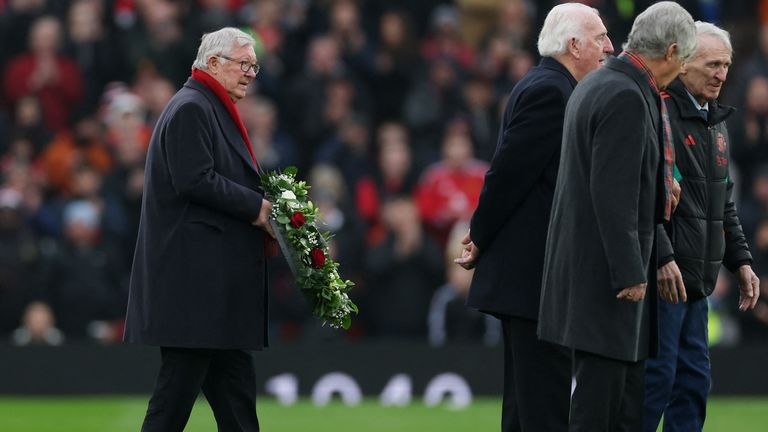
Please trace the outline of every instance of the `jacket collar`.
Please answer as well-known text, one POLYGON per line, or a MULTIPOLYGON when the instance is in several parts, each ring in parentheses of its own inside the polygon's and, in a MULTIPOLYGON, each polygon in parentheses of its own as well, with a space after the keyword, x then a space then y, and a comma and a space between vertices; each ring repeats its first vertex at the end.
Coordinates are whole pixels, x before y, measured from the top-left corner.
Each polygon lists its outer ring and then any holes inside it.
MULTIPOLYGON (((667 88, 666 90, 676 105, 683 119, 701 119, 702 123, 704 121, 699 114, 699 112, 691 101, 686 88, 680 79, 676 78, 667 88)), ((708 108, 709 111, 707 124, 711 126, 722 122, 735 112, 735 108, 727 105, 721 105, 716 101, 711 101, 708 108)))
POLYGON ((554 58, 548 57, 543 57, 538 65, 544 68, 559 72, 565 76, 573 87, 577 86, 577 81, 570 72, 567 68, 554 58))
POLYGON ((654 127, 658 128, 660 121, 660 114, 659 109, 660 97, 658 93, 653 90, 649 84, 648 78, 636 67, 611 55, 606 61, 603 67, 609 69, 617 71, 630 77, 639 87, 653 118, 654 127))
POLYGON ((203 94, 210 103, 220 128, 222 130, 226 140, 239 156, 243 158, 247 165, 257 172, 252 158, 245 144, 238 128, 231 116, 224 105, 212 91, 203 84, 195 79, 189 78, 183 86, 199 92, 203 94))

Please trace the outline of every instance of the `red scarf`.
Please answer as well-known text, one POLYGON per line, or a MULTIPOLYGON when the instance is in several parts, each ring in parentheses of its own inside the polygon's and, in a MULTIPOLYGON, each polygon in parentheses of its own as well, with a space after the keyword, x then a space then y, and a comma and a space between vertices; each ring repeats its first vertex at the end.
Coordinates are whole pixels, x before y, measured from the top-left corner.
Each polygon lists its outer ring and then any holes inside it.
MULTIPOLYGON (((200 82, 213 92, 226 108, 234 122, 237 126, 246 145, 259 174, 261 170, 254 153, 253 148, 243 122, 235 106, 224 87, 208 73, 202 70, 192 68, 192 78, 200 82)), ((277 255, 277 243, 271 238, 265 235, 264 249, 267 256, 273 257, 277 255)))
POLYGON ((257 172, 262 172, 254 154, 253 148, 246 130, 238 111, 228 94, 225 88, 215 79, 211 75, 204 71, 196 68, 192 68, 192 78, 202 83, 213 92, 226 108, 238 128, 252 158, 253 162, 257 169, 257 172))
POLYGON ((660 114, 663 128, 662 141, 663 152, 664 190, 665 202, 663 214, 664 220, 669 222, 672 215, 672 194, 674 178, 675 162, 675 154, 671 131, 669 116, 665 99, 658 88, 656 81, 653 75, 641 58, 631 51, 624 51, 618 57, 619 60, 632 65, 644 74, 651 88, 655 93, 660 95, 660 114))

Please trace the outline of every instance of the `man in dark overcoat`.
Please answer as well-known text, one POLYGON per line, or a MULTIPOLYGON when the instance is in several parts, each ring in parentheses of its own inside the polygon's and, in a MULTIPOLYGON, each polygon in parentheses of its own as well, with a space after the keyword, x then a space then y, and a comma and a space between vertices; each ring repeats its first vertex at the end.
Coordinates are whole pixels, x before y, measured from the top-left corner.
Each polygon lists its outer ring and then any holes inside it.
POLYGON ((502 416, 502 431, 562 431, 567 428, 571 373, 571 358, 569 350, 537 339, 536 326, 547 228, 559 163, 563 120, 566 104, 578 80, 601 65, 614 49, 596 9, 578 3, 566 3, 555 7, 548 13, 539 36, 538 49, 543 58, 514 88, 507 103, 494 157, 471 222, 470 232, 464 240, 464 255, 456 261, 466 267, 476 266, 467 302, 468 306, 493 315, 501 321, 504 337, 504 394, 502 416))
POLYGON ((268 222, 271 205, 258 190, 260 185, 258 164, 234 103, 245 96, 247 87, 258 73, 253 38, 235 28, 225 28, 203 36, 190 78, 170 101, 157 122, 148 151, 141 219, 131 279, 125 334, 125 341, 160 346, 162 362, 155 390, 150 400, 142 431, 182 431, 201 388, 211 406, 220 430, 235 431, 255 431, 259 429, 255 406, 256 383, 250 350, 259 350, 267 345, 267 312, 266 251, 271 232, 268 222))
POLYGON ((674 154, 669 136, 668 115, 658 92, 678 75, 682 61, 690 56, 696 47, 694 21, 683 8, 672 2, 660 2, 648 8, 636 18, 622 54, 607 61, 606 66, 587 76, 575 89, 566 108, 561 159, 546 247, 538 331, 541 338, 573 349, 575 386, 571 400, 569 431, 637 431, 642 427, 642 410, 644 360, 653 350, 652 322, 655 316, 655 225, 671 215, 674 154))

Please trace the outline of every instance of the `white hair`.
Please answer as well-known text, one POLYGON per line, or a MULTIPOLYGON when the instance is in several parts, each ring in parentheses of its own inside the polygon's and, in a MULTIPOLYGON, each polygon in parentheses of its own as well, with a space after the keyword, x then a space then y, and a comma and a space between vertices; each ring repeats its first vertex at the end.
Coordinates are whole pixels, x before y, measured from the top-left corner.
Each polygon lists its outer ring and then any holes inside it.
POLYGON ((232 27, 226 27, 214 32, 203 34, 196 58, 192 66, 198 69, 204 70, 208 68, 207 64, 208 60, 211 56, 224 55, 229 55, 234 48, 249 45, 254 47, 256 43, 253 37, 239 29, 232 27))
POLYGON ((636 17, 627 40, 622 49, 645 55, 649 58, 656 59, 664 57, 670 45, 677 44, 677 55, 682 60, 688 59, 695 52, 697 45, 696 27, 690 14, 681 6, 674 2, 664 1, 652 5, 636 17))
POLYGON ((732 54, 733 50, 729 32, 711 23, 699 21, 695 21, 696 32, 697 36, 712 36, 720 40, 727 48, 732 54))
POLYGON ((598 16, 600 15, 598 10, 580 3, 565 3, 553 7, 547 15, 539 35, 537 46, 539 53, 542 57, 554 57, 565 53, 567 49, 569 40, 572 38, 580 39, 583 35, 586 21, 580 13, 575 20, 572 14, 577 11, 588 11, 598 16))

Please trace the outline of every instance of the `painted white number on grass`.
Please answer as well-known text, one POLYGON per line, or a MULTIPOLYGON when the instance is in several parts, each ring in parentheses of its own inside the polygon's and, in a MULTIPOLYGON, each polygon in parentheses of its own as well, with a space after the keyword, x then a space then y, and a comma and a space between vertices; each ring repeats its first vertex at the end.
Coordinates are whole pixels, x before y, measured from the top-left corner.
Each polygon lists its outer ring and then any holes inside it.
POLYGON ((349 406, 361 404, 362 398, 362 392, 355 380, 347 374, 339 372, 334 372, 325 375, 316 383, 312 391, 312 400, 315 405, 323 406, 328 404, 331 400, 334 394, 339 394, 344 404, 349 406))
POLYGON ((268 393, 274 395, 281 405, 293 405, 298 399, 298 379, 295 374, 285 373, 273 377, 268 380, 265 385, 265 388, 268 393))
POLYGON ((460 376, 454 373, 444 373, 438 375, 431 380, 427 385, 424 396, 424 403, 428 406, 435 406, 439 404, 446 398, 448 398, 448 406, 455 409, 463 409, 470 405, 472 401, 472 392, 467 382, 460 376))
POLYGON ((385 386, 379 398, 381 406, 406 406, 410 404, 412 397, 412 381, 409 375, 405 374, 398 374, 393 376, 385 386))

